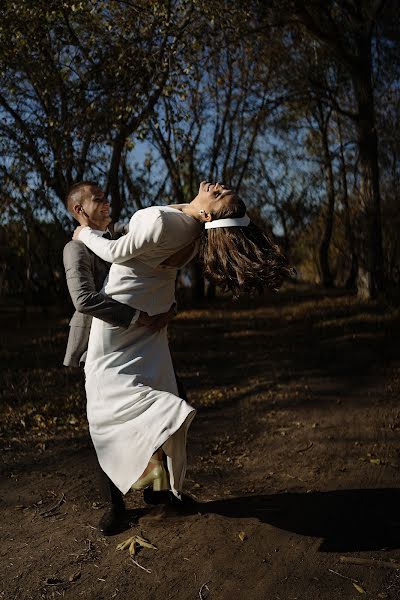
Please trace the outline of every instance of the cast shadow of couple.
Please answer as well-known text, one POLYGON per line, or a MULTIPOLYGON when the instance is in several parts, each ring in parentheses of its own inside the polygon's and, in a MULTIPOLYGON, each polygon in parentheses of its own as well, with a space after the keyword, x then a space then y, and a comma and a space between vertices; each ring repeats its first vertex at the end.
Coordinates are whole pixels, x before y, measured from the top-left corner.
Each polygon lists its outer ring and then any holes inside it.
MULTIPOLYGON (((232 519, 237 518, 252 518, 289 532, 322 539, 319 551, 326 552, 353 552, 400 548, 400 489, 385 488, 381 489, 358 489, 303 493, 283 493, 272 495, 258 495, 228 498, 206 502, 197 502, 186 507, 182 516, 216 514, 232 519)), ((136 520, 147 513, 141 510, 135 512, 136 520)))

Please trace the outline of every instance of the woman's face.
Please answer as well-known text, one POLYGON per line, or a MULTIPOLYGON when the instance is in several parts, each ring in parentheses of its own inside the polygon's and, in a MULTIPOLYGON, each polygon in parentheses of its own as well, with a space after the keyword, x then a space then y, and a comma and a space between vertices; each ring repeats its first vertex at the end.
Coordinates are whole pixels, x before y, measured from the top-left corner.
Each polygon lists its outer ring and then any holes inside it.
POLYGON ((222 183, 211 183, 203 180, 200 184, 198 194, 193 201, 198 209, 210 213, 224 205, 234 196, 234 192, 222 183))

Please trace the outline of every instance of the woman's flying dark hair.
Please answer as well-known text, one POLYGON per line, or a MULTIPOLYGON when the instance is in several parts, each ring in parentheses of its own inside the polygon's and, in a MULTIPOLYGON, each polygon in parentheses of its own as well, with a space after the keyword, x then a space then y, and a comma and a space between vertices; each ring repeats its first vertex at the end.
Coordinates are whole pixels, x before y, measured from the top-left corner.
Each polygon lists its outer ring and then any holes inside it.
MULTIPOLYGON (((263 292, 264 287, 277 292, 285 279, 292 277, 295 271, 289 268, 287 260, 278 247, 261 229, 251 222, 248 226, 241 226, 214 228, 204 230, 201 240, 199 254, 206 277, 225 291, 231 291, 236 299, 243 293, 263 292)), ((224 206, 213 211, 213 219, 244 217, 246 210, 246 205, 235 194, 231 201, 224 206)))

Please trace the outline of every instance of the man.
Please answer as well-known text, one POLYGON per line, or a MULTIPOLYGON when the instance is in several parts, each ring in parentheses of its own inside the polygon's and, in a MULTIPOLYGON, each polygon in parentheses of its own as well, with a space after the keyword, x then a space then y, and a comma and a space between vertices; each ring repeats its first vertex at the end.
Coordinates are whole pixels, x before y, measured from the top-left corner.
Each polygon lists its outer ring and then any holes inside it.
MULTIPOLYGON (((108 273, 110 265, 98 257, 81 242, 73 239, 65 246, 63 256, 68 288, 76 310, 70 322, 70 329, 64 362, 64 366, 78 367, 84 364, 89 337, 92 317, 96 317, 112 325, 126 328, 134 321, 155 331, 163 328, 174 315, 173 307, 166 313, 152 317, 127 305, 118 302, 100 293, 104 281, 108 273)), ((93 229, 103 232, 109 239, 119 237, 110 217, 110 206, 104 194, 95 182, 83 181, 72 186, 68 193, 66 203, 68 211, 81 225, 90 222, 93 229)), ((99 529, 105 536, 117 532, 125 516, 125 508, 122 494, 100 468, 102 494, 106 504, 106 509, 99 523, 99 529)), ((155 501, 147 491, 147 500, 155 501)))

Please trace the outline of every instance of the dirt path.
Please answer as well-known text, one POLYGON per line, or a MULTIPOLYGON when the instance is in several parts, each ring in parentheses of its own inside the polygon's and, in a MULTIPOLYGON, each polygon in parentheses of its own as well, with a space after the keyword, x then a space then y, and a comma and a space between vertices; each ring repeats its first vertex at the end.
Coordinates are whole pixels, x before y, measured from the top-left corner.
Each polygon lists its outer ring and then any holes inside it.
POLYGON ((181 312, 171 331, 176 364, 198 413, 190 433, 186 490, 200 501, 193 513, 184 517, 163 517, 145 508, 138 494, 126 497, 131 513, 131 529, 110 539, 100 536, 95 527, 101 512, 94 457, 85 429, 82 390, 78 374, 58 369, 65 340, 64 321, 33 322, 11 338, 5 334, 1 341, 3 413, 1 438, 3 473, 0 489, 0 598, 31 600, 56 598, 172 600, 248 598, 254 600, 333 600, 359 597, 400 600, 400 571, 377 561, 400 565, 399 398, 400 380, 399 315, 378 305, 361 305, 350 298, 287 293, 269 302, 234 307, 219 304, 211 310, 203 308, 181 312), (150 573, 133 564, 127 551, 115 552, 116 545, 133 534, 141 534, 159 549, 143 549, 136 558, 150 573), (372 566, 343 563, 340 557, 372 559, 372 566))

